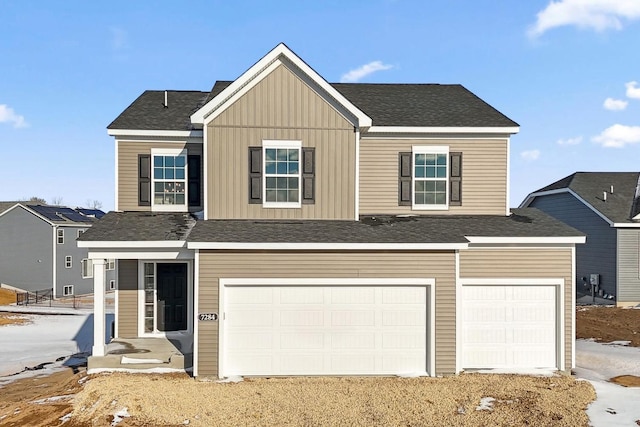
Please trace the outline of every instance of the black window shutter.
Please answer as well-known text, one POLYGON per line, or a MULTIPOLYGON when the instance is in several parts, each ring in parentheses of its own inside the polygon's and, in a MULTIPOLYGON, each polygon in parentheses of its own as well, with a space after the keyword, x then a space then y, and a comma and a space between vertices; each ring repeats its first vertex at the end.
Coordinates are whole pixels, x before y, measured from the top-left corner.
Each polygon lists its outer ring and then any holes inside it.
POLYGON ((412 152, 400 152, 398 157, 399 161, 398 182, 398 206, 411 206, 412 200, 412 187, 411 183, 412 179, 412 152))
POLYGON ((151 156, 148 154, 138 155, 138 206, 151 206, 151 156))
POLYGON ((188 205, 191 206, 197 207, 201 206, 201 155, 188 155, 188 205))
POLYGON ((449 206, 462 206, 462 196, 461 192, 462 188, 462 152, 449 152, 450 160, 450 175, 449 179, 450 183, 450 187, 449 206))
POLYGON ((310 147, 302 148, 302 204, 315 204, 315 148, 310 147))
POLYGON ((251 204, 258 204, 262 203, 262 147, 258 146, 259 147, 249 147, 249 160, 248 164, 249 174, 249 198, 248 202, 251 204))

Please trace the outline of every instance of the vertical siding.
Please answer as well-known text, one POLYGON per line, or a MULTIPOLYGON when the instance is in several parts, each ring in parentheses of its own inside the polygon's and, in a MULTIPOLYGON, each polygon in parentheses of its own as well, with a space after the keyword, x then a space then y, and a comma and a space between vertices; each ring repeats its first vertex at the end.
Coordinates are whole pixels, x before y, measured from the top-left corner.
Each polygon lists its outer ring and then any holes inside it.
POLYGON ((564 333, 565 341, 565 366, 568 371, 572 363, 572 340, 573 340, 571 324, 572 318, 572 296, 574 291, 571 286, 572 262, 571 249, 489 250, 469 250, 460 252, 460 278, 563 278, 565 282, 565 291, 564 298, 565 310, 564 315, 565 329, 564 333))
POLYGON ((137 260, 118 260, 118 279, 117 283, 118 287, 118 323, 118 330, 115 335, 119 338, 132 338, 138 336, 138 264, 137 260))
POLYGON ((610 227, 608 223, 573 196, 567 193, 539 197, 535 198, 530 206, 535 207, 563 222, 579 230, 587 235, 586 243, 576 245, 576 282, 577 290, 583 293, 590 293, 590 286, 585 286, 582 277, 586 277, 588 285, 589 275, 593 273, 600 274, 600 285, 607 294, 617 295, 616 250, 616 229, 610 227))
POLYGON ((631 303, 640 303, 640 237, 640 230, 636 229, 617 229, 618 246, 617 249, 618 256, 617 269, 618 276, 617 303, 623 305, 631 303))
POLYGON ((488 140, 404 139, 378 139, 362 138, 360 146, 360 213, 365 214, 406 214, 412 212, 411 206, 398 206, 398 152, 411 152, 413 145, 441 145, 449 147, 450 152, 459 151, 463 153, 462 180, 462 206, 450 206, 448 211, 420 210, 412 213, 435 215, 464 214, 489 214, 504 215, 506 211, 507 169, 507 141, 503 139, 488 140))
MULTIPOLYGON (((412 252, 377 252, 347 253, 321 252, 312 253, 288 252, 230 252, 200 251, 200 296, 199 312, 219 312, 219 278, 369 278, 435 278, 436 320, 436 374, 451 374, 455 372, 455 257, 453 252, 424 253, 412 252)), ((199 360, 198 373, 203 376, 218 376, 218 322, 200 322, 198 341, 199 360)))
MULTIPOLYGON (((170 142, 155 141, 151 142, 130 141, 118 140, 118 163, 118 209, 124 211, 151 211, 151 206, 138 206, 138 154, 151 154, 151 149, 162 148, 169 148, 182 149, 187 148, 188 154, 202 155, 202 144, 193 144, 170 142)), ((203 158, 201 164, 205 164, 203 158)))
POLYGON ((288 67, 281 65, 210 123, 207 130, 208 198, 208 218, 217 219, 223 218, 334 219, 353 219, 355 215, 355 135, 353 126, 288 67), (248 146, 261 146, 263 140, 299 140, 303 147, 316 147, 316 198, 314 204, 306 204, 296 209, 267 209, 258 204, 248 204, 248 146))

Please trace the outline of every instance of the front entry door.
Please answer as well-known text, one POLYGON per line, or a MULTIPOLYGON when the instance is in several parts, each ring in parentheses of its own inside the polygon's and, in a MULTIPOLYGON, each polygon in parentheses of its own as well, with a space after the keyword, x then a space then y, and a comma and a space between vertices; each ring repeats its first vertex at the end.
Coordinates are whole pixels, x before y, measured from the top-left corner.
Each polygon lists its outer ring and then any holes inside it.
POLYGON ((157 300, 156 323, 158 331, 175 331, 187 329, 187 264, 183 263, 157 263, 157 300))

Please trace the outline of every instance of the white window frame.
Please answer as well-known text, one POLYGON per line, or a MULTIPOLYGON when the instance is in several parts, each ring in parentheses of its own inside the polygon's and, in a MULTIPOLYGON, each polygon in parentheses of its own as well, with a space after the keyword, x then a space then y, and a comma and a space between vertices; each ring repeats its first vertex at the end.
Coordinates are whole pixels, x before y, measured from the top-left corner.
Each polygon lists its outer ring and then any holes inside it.
POLYGON ((65 256, 65 268, 69 269, 72 268, 72 256, 65 256))
POLYGON ((300 208, 302 205, 301 201, 302 195, 302 142, 297 140, 262 140, 262 186, 263 202, 262 206, 266 208, 300 208), (286 174, 287 177, 298 177, 298 202, 266 202, 266 185, 267 177, 281 177, 286 175, 278 174, 266 174, 266 149, 297 149, 299 153, 299 161, 298 174, 286 174))
POLYGON ((412 209, 417 210, 449 210, 449 198, 450 194, 449 181, 450 169, 449 146, 412 146, 411 172, 412 176, 411 187, 412 209), (446 154, 446 172, 444 178, 418 178, 418 180, 431 181, 445 181, 445 204, 417 204, 415 199, 415 185, 416 181, 415 170, 415 158, 416 154, 446 154))
POLYGON ((77 232, 77 236, 78 238, 83 234, 85 230, 83 229, 78 229, 77 232))
POLYGON ((105 270, 109 271, 110 270, 115 270, 115 259, 111 258, 112 259, 107 259, 106 266, 105 265, 105 270))
POLYGON ((57 244, 64 244, 64 229, 62 228, 57 228, 57 244))
POLYGON ((64 285, 63 288, 63 296, 70 296, 74 295, 74 285, 70 284, 68 285, 64 285))
POLYGON ((188 212, 188 155, 186 149, 169 149, 152 149, 151 152, 150 166, 151 180, 151 205, 153 211, 180 212, 188 212), (173 156, 177 157, 181 156, 185 158, 185 174, 184 179, 156 180, 154 170, 154 160, 156 156, 173 156), (184 183, 184 195, 185 197, 184 204, 175 204, 171 205, 167 204, 156 204, 155 199, 155 182, 164 182, 166 181, 179 181, 184 183))
POLYGON ((109 290, 116 290, 116 281, 113 279, 112 278, 109 282, 109 290))
POLYGON ((92 259, 84 258, 81 262, 81 274, 83 279, 92 278, 93 278, 93 263, 92 259), (87 273, 87 275, 84 274, 87 273))

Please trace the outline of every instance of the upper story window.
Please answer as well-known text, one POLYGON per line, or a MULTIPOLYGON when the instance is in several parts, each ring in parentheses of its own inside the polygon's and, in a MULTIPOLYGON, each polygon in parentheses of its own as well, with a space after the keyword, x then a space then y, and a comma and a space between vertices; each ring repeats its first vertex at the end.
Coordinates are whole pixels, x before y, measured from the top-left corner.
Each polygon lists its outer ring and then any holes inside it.
POLYGON ((300 207, 301 173, 300 174, 301 143, 298 141, 263 141, 264 177, 264 190, 265 198, 263 206, 268 207, 300 207))
POLYGON ((300 208, 302 204, 315 204, 315 147, 302 147, 301 141, 286 141, 264 140, 261 146, 249 147, 249 204, 261 204, 266 208, 300 208))
POLYGON ((153 166, 152 177, 152 187, 153 191, 152 200, 152 205, 155 210, 178 211, 185 211, 187 207, 187 157, 185 149, 181 151, 173 150, 152 150, 152 162, 153 166))
POLYGON ((64 244, 64 229, 60 228, 58 228, 57 231, 57 244, 64 244))
POLYGON ((399 177, 398 204, 410 206, 415 210, 447 210, 451 206, 459 206, 463 203, 461 194, 462 186, 462 152, 449 152, 449 146, 414 146, 411 152, 399 153, 399 177))
POLYGON ((77 232, 77 236, 78 238, 83 234, 85 230, 83 229, 78 229, 77 232))

